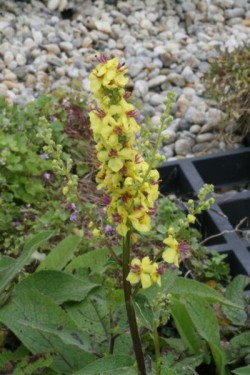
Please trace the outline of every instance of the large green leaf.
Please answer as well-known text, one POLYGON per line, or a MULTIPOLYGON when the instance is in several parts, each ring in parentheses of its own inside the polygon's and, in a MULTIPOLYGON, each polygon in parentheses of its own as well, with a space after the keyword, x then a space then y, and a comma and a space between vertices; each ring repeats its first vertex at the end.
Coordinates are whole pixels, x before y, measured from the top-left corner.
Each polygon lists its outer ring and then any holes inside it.
POLYGON ((23 289, 15 292, 11 299, 0 310, 0 321, 8 327, 30 351, 31 353, 36 354, 53 349, 56 354, 53 359, 52 368, 61 374, 76 371, 95 359, 95 357, 91 352, 90 342, 88 336, 82 331, 77 326, 74 322, 65 312, 50 299, 37 291, 33 291, 27 288, 27 290, 23 289))
POLYGON ((102 248, 100 249, 94 250, 74 258, 69 264, 66 269, 66 270, 71 271, 75 269, 82 268, 88 268, 93 272, 98 273, 102 272, 105 268, 108 258, 109 252, 107 248, 102 248))
POLYGON ((221 303, 226 305, 240 308, 237 304, 233 303, 225 298, 218 292, 210 287, 200 282, 193 280, 181 277, 178 277, 175 282, 172 288, 171 289, 171 294, 178 296, 183 296, 183 297, 187 296, 190 298, 197 297, 195 296, 201 297, 205 299, 210 302, 216 302, 221 303))
POLYGON ((116 374, 129 375, 136 375, 138 374, 134 365, 134 359, 129 356, 115 355, 111 355, 113 356, 108 356, 91 363, 79 371, 78 371, 72 375, 112 375, 116 374))
POLYGON ((31 290, 36 290, 45 295, 49 297, 57 304, 61 304, 67 301, 82 301, 87 295, 90 291, 99 286, 100 285, 90 282, 86 275, 85 280, 66 273, 62 271, 45 270, 38 272, 32 274, 19 283, 16 287, 17 291, 23 291, 24 293, 31 290))
POLYGON ((19 258, 13 262, 9 260, 7 261, 5 256, 0 261, 0 268, 6 265, 6 261, 8 264, 8 266, 4 273, 0 273, 0 294, 9 283, 22 269, 26 265, 30 263, 32 259, 31 256, 36 249, 44 242, 46 241, 52 236, 53 232, 49 231, 44 231, 35 236, 24 245, 24 248, 19 258))
POLYGON ((171 315, 173 316, 175 324, 179 334, 181 337, 184 343, 191 353, 199 353, 201 348, 202 343, 200 338, 190 317, 185 305, 180 301, 176 298, 172 298, 173 303, 171 307, 171 315))
POLYGON ((219 326, 215 315, 212 309, 208 303, 203 299, 197 296, 192 295, 192 298, 183 299, 184 304, 191 319, 198 333, 202 338, 206 340, 209 345, 217 368, 218 374, 223 375, 225 374, 225 353, 220 343, 219 326))
POLYGON ((248 366, 241 367, 237 369, 232 371, 233 374, 238 375, 249 375, 250 373, 250 365, 246 365, 248 366))
POLYGON ((110 340, 111 336, 110 327, 110 310, 106 296, 105 292, 103 288, 99 288, 92 293, 90 292, 86 298, 82 302, 78 303, 72 303, 74 302, 64 304, 64 308, 77 325, 81 329, 87 333, 90 338, 92 344, 92 348, 98 353, 102 354, 108 351, 108 347, 110 340))
POLYGON ((232 338, 230 342, 231 350, 231 352, 235 353, 235 357, 238 358, 244 357, 250 353, 250 332, 248 331, 247 331, 232 338))
POLYGON ((247 318, 247 314, 244 309, 245 305, 244 297, 243 296, 243 292, 246 287, 250 282, 250 277, 243 275, 238 275, 238 276, 233 279, 233 280, 228 286, 225 293, 225 297, 233 303, 238 304, 241 308, 241 309, 233 307, 225 306, 223 306, 223 312, 228 319, 235 325, 244 325, 247 318))
POLYGON ((42 261, 37 270, 38 271, 46 269, 51 270, 49 269, 56 270, 62 270, 72 258, 74 253, 76 250, 78 246, 82 239, 78 236, 70 235, 63 240, 53 249, 51 251, 47 256, 44 261, 42 261))

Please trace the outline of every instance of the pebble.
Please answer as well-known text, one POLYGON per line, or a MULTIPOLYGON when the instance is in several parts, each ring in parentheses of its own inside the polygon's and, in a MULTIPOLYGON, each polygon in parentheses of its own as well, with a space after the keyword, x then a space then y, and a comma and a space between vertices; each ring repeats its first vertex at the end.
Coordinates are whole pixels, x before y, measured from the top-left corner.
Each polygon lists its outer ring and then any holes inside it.
POLYGON ((230 52, 239 46, 244 46, 250 38, 250 3, 246 0, 164 0, 147 1, 135 0, 130 2, 111 0, 86 1, 86 6, 82 7, 82 0, 65 0, 21 1, 9 0, 1 5, 4 16, 0 16, 0 94, 6 97, 10 103, 24 103, 37 97, 44 89, 44 82, 49 79, 53 88, 70 86, 70 81, 76 79, 82 83, 83 91, 89 93, 90 85, 88 77, 96 62, 96 55, 103 53, 109 56, 116 56, 128 66, 129 89, 142 105, 142 117, 149 116, 154 127, 160 126, 162 114, 165 108, 163 102, 168 91, 175 91, 176 101, 173 112, 174 119, 164 133, 169 138, 163 142, 162 153, 169 159, 189 157, 197 153, 221 151, 228 148, 227 144, 216 140, 221 131, 221 124, 226 115, 216 107, 216 103, 206 99, 204 92, 204 74, 209 71, 212 59, 217 58, 219 49, 230 52), (62 10, 73 7, 73 16, 67 19, 63 19, 62 10))

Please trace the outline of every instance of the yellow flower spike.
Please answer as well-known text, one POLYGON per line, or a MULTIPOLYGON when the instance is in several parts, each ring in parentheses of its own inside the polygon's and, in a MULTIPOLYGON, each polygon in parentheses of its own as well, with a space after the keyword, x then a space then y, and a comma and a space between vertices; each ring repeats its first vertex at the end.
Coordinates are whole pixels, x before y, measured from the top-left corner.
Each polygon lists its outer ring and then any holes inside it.
POLYGON ((196 220, 196 217, 194 215, 190 214, 188 214, 187 217, 189 223, 194 224, 196 220))

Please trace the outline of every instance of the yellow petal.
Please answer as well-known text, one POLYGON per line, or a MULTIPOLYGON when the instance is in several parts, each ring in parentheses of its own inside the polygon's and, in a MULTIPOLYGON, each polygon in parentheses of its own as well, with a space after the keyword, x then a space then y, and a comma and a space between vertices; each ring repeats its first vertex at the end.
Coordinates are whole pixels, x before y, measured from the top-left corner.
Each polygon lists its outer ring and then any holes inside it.
POLYGON ((147 288, 151 286, 152 285, 152 281, 150 275, 145 273, 142 273, 140 276, 142 287, 143 288, 147 288))
POLYGON ((121 159, 115 158, 117 159, 110 159, 108 163, 109 168, 113 171, 116 172, 117 172, 123 167, 123 163, 121 159))
POLYGON ((176 249, 172 248, 168 248, 163 252, 162 256, 165 262, 169 263, 173 263, 178 267, 179 267, 178 252, 176 249))
POLYGON ((139 282, 140 280, 140 275, 132 272, 133 271, 130 271, 126 279, 126 280, 132 284, 135 284, 139 282))

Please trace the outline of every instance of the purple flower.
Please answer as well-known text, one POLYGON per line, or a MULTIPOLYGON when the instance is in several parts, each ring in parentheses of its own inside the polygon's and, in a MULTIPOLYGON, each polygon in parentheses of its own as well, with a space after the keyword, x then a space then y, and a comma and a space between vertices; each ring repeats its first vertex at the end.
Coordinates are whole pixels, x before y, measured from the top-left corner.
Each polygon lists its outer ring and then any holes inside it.
POLYGON ((17 228, 21 223, 18 221, 13 221, 12 223, 12 227, 17 228))
POLYGON ((71 222, 76 222, 79 218, 79 216, 77 212, 73 212, 70 216, 70 218, 69 218, 71 222))
POLYGON ((105 233, 108 234, 112 234, 114 231, 113 227, 109 225, 106 225, 105 229, 105 233))
POLYGON ((74 203, 70 203, 67 207, 67 209, 71 211, 75 211, 76 209, 76 205, 74 203))
POLYGON ((45 180, 49 180, 51 176, 51 174, 46 172, 43 174, 43 176, 45 180))

